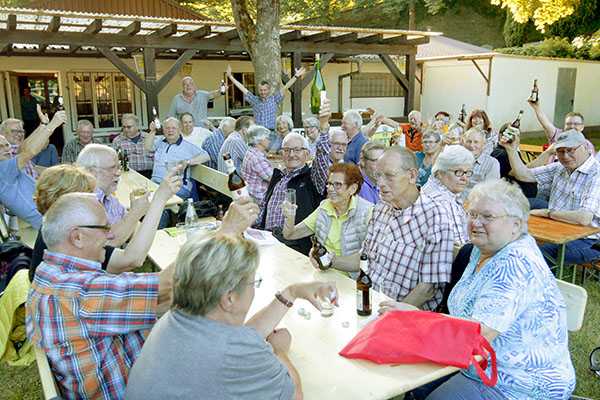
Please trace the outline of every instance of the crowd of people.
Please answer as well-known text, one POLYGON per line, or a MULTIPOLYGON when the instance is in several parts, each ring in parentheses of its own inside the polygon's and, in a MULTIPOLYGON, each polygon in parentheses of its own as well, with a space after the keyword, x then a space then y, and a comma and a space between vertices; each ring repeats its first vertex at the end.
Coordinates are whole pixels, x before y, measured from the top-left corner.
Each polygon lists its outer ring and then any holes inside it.
MULTIPOLYGON (((66 121, 65 111, 58 111, 24 139, 23 122, 9 118, 0 125, 0 201, 7 210, 39 230, 30 272, 31 288, 27 303, 27 336, 45 352, 64 398, 148 399, 205 397, 210 398, 301 398, 302 384, 287 354, 292 336, 286 329, 274 329, 297 298, 306 299, 319 308, 318 299, 336 292, 333 283, 298 283, 282 289, 266 307, 248 319, 247 314, 260 281, 256 274, 259 262, 257 247, 240 235, 250 226, 272 232, 282 243, 308 256, 315 268, 331 268, 355 278, 361 255, 366 254, 373 286, 392 299, 380 312, 416 307, 423 310, 442 311, 479 322, 498 355, 498 385, 486 388, 472 368, 407 393, 408 399, 564 399, 575 389, 575 376, 568 349, 565 304, 550 268, 559 249, 551 244, 537 245, 526 229, 530 214, 575 224, 600 227, 600 166, 591 144, 583 134, 584 116, 569 112, 562 130, 553 126, 535 102, 530 104, 546 133, 550 147, 527 166, 519 155, 520 135, 509 123, 496 130, 484 110, 473 110, 464 121, 453 121, 448 112, 440 111, 427 124, 419 111, 410 111, 407 125, 373 112, 367 125, 357 109, 344 112, 340 128, 331 127, 330 101, 324 98, 319 114, 303 120, 304 134, 296 132, 291 118, 277 115, 286 90, 307 71, 300 68, 282 90, 262 81, 253 95, 227 70, 227 77, 240 89, 253 110, 254 117, 224 118, 216 128, 206 121, 206 103, 221 92, 197 90, 192 78, 185 77, 159 132, 154 121, 145 132, 135 114, 122 115, 122 132, 108 145, 96 143, 91 122, 78 121, 76 137, 65 145, 61 164, 41 170, 31 162, 47 145, 50 134, 66 121), (228 174, 223 158, 227 153, 244 179, 250 196, 232 202, 217 232, 186 242, 173 265, 158 273, 131 273, 145 260, 157 229, 173 223, 164 207, 171 196, 200 199, 200 192, 189 167, 201 164, 228 174), (132 198, 129 210, 113 195, 121 177, 120 152, 128 155, 129 167, 160 184, 151 201, 147 195, 132 198), (395 132, 390 144, 371 139, 384 124, 395 132), (325 248, 330 260, 325 266, 312 250, 317 244, 325 248), (453 259, 469 250, 460 270, 453 269, 453 259), (295 190, 295 204, 288 201, 287 190, 295 190)), ((565 258, 567 263, 585 263, 600 258, 595 235, 567 244, 565 258)))

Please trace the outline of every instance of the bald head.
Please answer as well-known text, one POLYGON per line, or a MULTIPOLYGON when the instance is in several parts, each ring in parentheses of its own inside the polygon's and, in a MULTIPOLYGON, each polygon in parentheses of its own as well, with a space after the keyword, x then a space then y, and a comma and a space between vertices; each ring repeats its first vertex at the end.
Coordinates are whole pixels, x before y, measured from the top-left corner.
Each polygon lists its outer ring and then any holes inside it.
POLYGON ((396 167, 400 169, 406 170, 413 169, 418 169, 416 158, 413 152, 408 149, 404 147, 394 146, 387 149, 384 154, 382 158, 385 157, 388 162, 392 164, 396 167))

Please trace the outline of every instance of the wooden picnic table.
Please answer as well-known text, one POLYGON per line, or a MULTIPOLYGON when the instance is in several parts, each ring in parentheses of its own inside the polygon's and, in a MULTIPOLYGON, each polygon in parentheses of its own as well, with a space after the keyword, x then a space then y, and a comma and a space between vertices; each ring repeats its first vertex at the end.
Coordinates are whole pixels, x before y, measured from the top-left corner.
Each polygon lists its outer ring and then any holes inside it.
POLYGON ((543 147, 539 145, 520 144, 519 149, 522 154, 524 159, 528 163, 532 161, 540 155, 543 151, 543 147))
MULTIPOLYGON (((305 400, 348 399, 388 399, 456 371, 457 368, 430 363, 397 365, 379 365, 367 361, 347 359, 338 355, 339 351, 371 320, 367 317, 358 317, 356 310, 356 282, 336 271, 318 271, 312 267, 307 257, 278 242, 272 245, 260 246, 260 264, 257 273, 263 280, 261 287, 257 289, 250 311, 249 317, 272 301, 274 293, 290 284, 315 280, 336 282, 340 307, 335 309, 333 316, 325 318, 305 300, 298 300, 281 321, 280 326, 288 328, 293 336, 289 357, 298 370, 301 377, 305 400), (310 320, 298 314, 301 307, 311 313, 310 320)), ((186 239, 170 236, 164 231, 158 231, 148 256, 162 269, 171 264, 175 260, 180 244, 186 239)), ((373 291, 374 316, 378 303, 386 297, 373 291)))
MULTIPOLYGON (((533 215, 529 216, 528 231, 538 241, 560 245, 557 257, 555 261, 559 271, 558 278, 563 280, 563 275, 565 262, 564 258, 566 245, 572 241, 585 238, 593 234, 600 232, 600 228, 572 224, 555 220, 548 218, 533 215)), ((575 282, 575 269, 572 278, 572 282, 575 282)))

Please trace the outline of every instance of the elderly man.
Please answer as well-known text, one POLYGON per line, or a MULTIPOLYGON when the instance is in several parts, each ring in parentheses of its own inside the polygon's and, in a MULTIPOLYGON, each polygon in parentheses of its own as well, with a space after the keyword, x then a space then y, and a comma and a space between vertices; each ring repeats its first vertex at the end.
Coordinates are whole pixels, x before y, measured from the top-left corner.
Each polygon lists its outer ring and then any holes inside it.
POLYGON ((112 148, 108 146, 100 144, 90 144, 81 151, 78 157, 76 164, 92 174, 96 179, 96 185, 95 194, 100 204, 104 207, 108 222, 112 227, 112 232, 114 237, 111 241, 111 245, 115 246, 119 246, 126 242, 136 228, 138 222, 145 214, 149 205, 147 195, 133 199, 128 213, 125 208, 113 194, 116 190, 120 179, 121 169, 116 151, 112 148))
POLYGON ((177 194, 180 197, 185 199, 192 197, 193 183, 188 165, 199 165, 211 159, 205 151, 191 143, 183 140, 181 133, 179 120, 170 116, 163 123, 163 128, 164 136, 156 137, 156 131, 152 124, 150 132, 144 139, 144 143, 146 151, 154 151, 154 163, 152 175, 152 182, 160 183, 166 174, 169 163, 183 163, 187 165, 183 173, 183 186, 177 194))
POLYGON ((463 199, 467 197, 469 191, 478 183, 488 180, 499 179, 500 177, 500 166, 498 161, 494 158, 484 153, 484 149, 486 145, 485 133, 477 128, 470 128, 465 134, 463 138, 463 144, 473 155, 475 159, 473 167, 473 174, 470 179, 467 188, 463 193, 463 199))
POLYGON ((226 72, 228 79, 244 94, 244 98, 252 107, 254 118, 257 124, 263 126, 272 131, 276 129, 276 118, 279 105, 283 100, 286 92, 297 80, 303 76, 306 71, 304 67, 296 70, 294 76, 283 86, 272 94, 271 84, 267 81, 261 81, 258 86, 258 96, 252 93, 241 83, 233 77, 231 68, 228 64, 226 72))
POLYGON ((316 154, 316 146, 317 140, 319 136, 320 123, 318 119, 314 117, 308 117, 303 120, 303 128, 305 133, 305 137, 308 139, 309 145, 309 149, 310 157, 313 158, 316 154))
POLYGON ((220 149, 218 159, 218 170, 224 173, 228 173, 226 165, 223 157, 225 154, 229 154, 234 163, 237 171, 241 174, 241 169, 244 158, 248 149, 245 138, 249 128, 255 123, 252 117, 242 116, 237 119, 235 126, 235 131, 228 136, 223 143, 220 149))
POLYGON ((374 204, 379 203, 379 190, 377 186, 377 178, 376 174, 377 162, 384 153, 385 149, 383 145, 372 142, 367 142, 361 150, 360 163, 359 165, 363 179, 363 183, 359 192, 358 195, 364 199, 374 204))
POLYGON ((331 150, 330 157, 333 164, 344 162, 344 160, 347 155, 347 150, 349 147, 347 133, 340 129, 330 129, 330 140, 331 150))
POLYGON ((348 143, 346 153, 344 157, 344 162, 351 162, 358 165, 360 160, 360 152, 363 146, 368 140, 361 131, 363 122, 362 118, 359 112, 355 110, 349 110, 344 113, 342 120, 341 129, 347 134, 348 143))
POLYGON ((194 81, 190 76, 187 76, 182 79, 182 92, 174 96, 167 116, 179 119, 183 113, 189 113, 193 115, 193 118, 197 126, 201 126, 200 122, 207 118, 207 106, 209 101, 221 95, 219 88, 209 92, 208 91, 198 90, 194 81))
MULTIPOLYGON (((510 144, 501 139, 501 144, 506 148, 512 169, 511 174, 521 181, 538 183, 538 195, 549 199, 548 208, 532 210, 531 214, 549 218, 573 224, 600 227, 600 164, 587 149, 585 136, 575 128, 559 134, 554 145, 559 162, 544 166, 528 169, 518 155, 519 136, 510 144)), ((582 264, 600 258, 600 252, 591 247, 599 239, 600 235, 596 234, 583 239, 572 241, 566 245, 565 262, 572 264, 582 264)), ((559 246, 551 244, 543 244, 540 248, 544 254, 556 260, 559 246)))
POLYGON ((235 129, 236 119, 227 116, 226 118, 222 119, 217 129, 206 139, 202 145, 202 149, 209 155, 210 159, 207 163, 207 166, 213 169, 218 169, 219 155, 220 150, 225 140, 235 129))
POLYGON ((152 152, 147 151, 144 146, 144 140, 147 134, 143 132, 139 129, 139 120, 137 116, 131 113, 127 113, 122 115, 122 133, 113 140, 112 147, 117 151, 121 150, 127 155, 129 168, 138 172, 150 180, 152 174, 154 156, 152 152))
POLYGON ((282 144, 282 157, 284 166, 283 170, 275 169, 263 201, 257 225, 262 229, 273 231, 278 238, 289 246, 304 254, 308 254, 312 245, 308 238, 290 241, 283 240, 282 231, 284 220, 282 205, 286 197, 286 189, 295 189, 298 208, 294 224, 300 223, 317 208, 324 197, 330 164, 329 119, 330 115, 329 102, 327 99, 323 104, 319 118, 321 134, 317 142, 317 149, 315 159, 310 167, 307 164, 309 153, 308 139, 294 132, 287 135, 282 144))
POLYGON ((243 161, 241 169, 241 174, 245 181, 248 189, 248 193, 257 204, 262 204, 264 197, 273 174, 273 167, 267 158, 266 153, 269 147, 269 143, 270 131, 262 126, 256 125, 250 127, 246 136, 249 146, 243 161))
POLYGON ((91 143, 95 143, 94 138, 94 128, 92 123, 87 120, 79 120, 77 124, 76 136, 65 144, 61 158, 62 163, 75 163, 79 154, 85 146, 91 143))
MULTIPOLYGON (((12 157, 16 156, 20 149, 25 137, 25 131, 23 127, 23 123, 21 120, 13 118, 8 118, 0 124, 0 134, 7 140, 10 145, 10 151, 12 157)), ((31 158, 27 160, 22 168, 25 173, 36 180, 39 174, 36 170, 31 158)), ((36 155, 43 151, 43 148, 37 152, 36 155)), ((45 143, 44 147, 46 147, 45 143)))
POLYGON ((423 124, 422 120, 422 116, 420 112, 416 110, 412 110, 408 115, 408 125, 402 125, 403 132, 405 140, 405 146, 409 149, 415 152, 423 150, 422 143, 423 124))
POLYGON ((24 141, 20 148, 20 152, 14 157, 11 151, 11 145, 5 137, 0 134, 0 202, 13 214, 29 223, 35 230, 40 228, 42 221, 42 216, 38 211, 33 200, 33 195, 35 188, 35 182, 33 178, 24 172, 24 166, 37 154, 44 148, 54 130, 64 123, 66 117, 64 112, 57 112, 48 125, 41 125, 24 141))
MULTIPOLYGON (((101 265, 105 255, 104 246, 114 237, 104 209, 93 194, 71 193, 60 197, 45 214, 42 236, 48 247, 43 261, 37 268, 27 302, 27 332, 29 339, 45 352, 64 398, 122 399, 124 395, 128 372, 139 354, 146 337, 160 314, 166 311, 170 302, 172 275, 173 268, 168 268, 159 273, 131 273, 111 274, 102 270, 101 265)), ((162 190, 165 200, 153 203, 148 214, 155 221, 154 230, 163 207, 170 194, 162 190)))

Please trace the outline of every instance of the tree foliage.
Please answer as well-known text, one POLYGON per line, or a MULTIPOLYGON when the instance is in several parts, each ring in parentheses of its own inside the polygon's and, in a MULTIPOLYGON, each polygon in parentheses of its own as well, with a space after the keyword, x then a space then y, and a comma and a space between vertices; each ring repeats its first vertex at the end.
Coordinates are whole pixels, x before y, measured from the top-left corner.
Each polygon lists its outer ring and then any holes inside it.
POLYGON ((553 24, 562 18, 569 16, 574 13, 581 0, 491 0, 492 4, 498 5, 509 10, 512 14, 515 21, 521 23, 526 23, 529 19, 533 20, 537 29, 544 32, 548 26, 553 24))
POLYGON ((573 14, 556 22, 548 28, 548 33, 553 36, 567 37, 572 39, 580 35, 585 35, 600 29, 600 0, 580 0, 580 3, 573 14))

